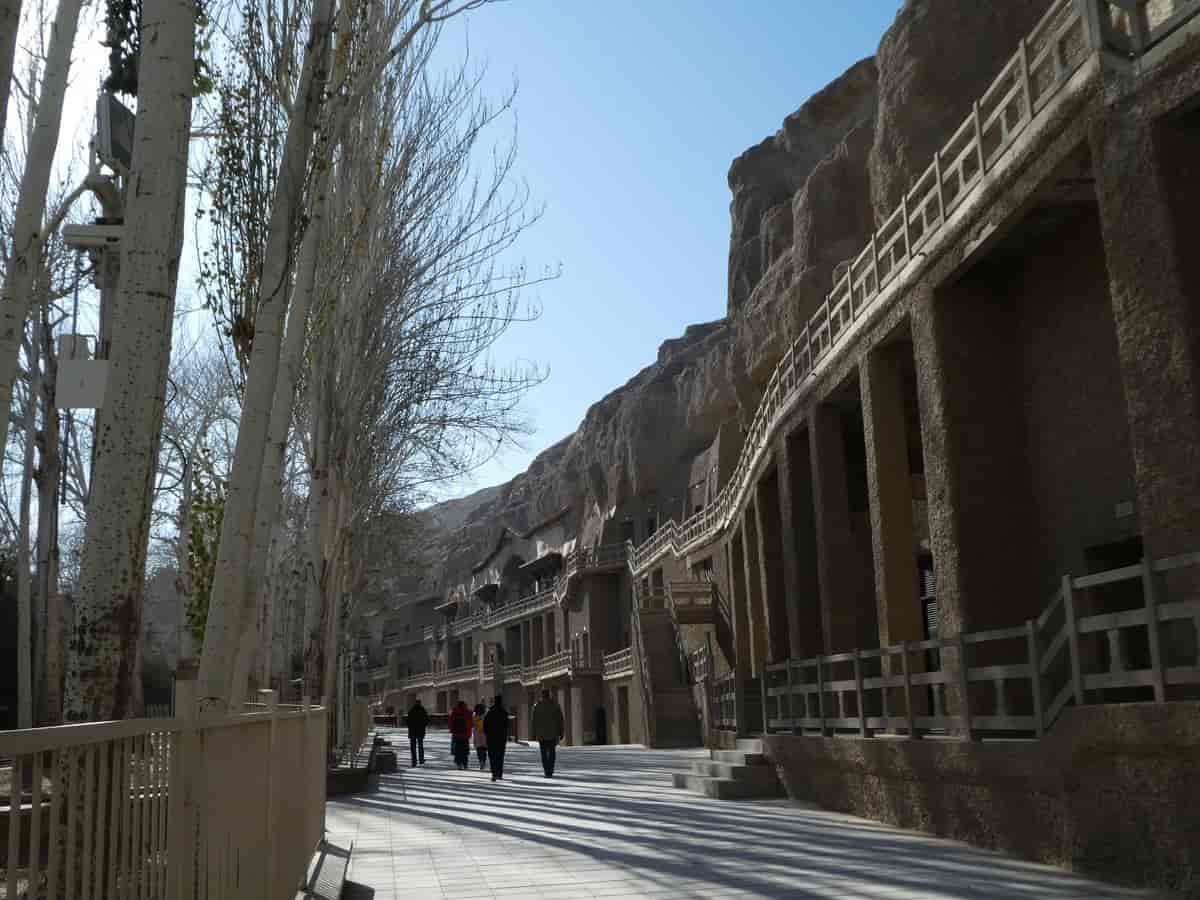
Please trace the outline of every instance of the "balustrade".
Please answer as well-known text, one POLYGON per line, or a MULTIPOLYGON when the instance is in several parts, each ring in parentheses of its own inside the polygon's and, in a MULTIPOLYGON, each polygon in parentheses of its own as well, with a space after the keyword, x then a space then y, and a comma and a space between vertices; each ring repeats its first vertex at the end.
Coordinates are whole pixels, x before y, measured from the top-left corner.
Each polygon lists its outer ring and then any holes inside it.
POLYGON ((1166 658, 1160 632, 1167 627, 1192 627, 1200 638, 1200 598, 1190 596, 1164 602, 1162 581, 1165 573, 1200 564, 1199 552, 1085 576, 1064 576, 1060 589, 1039 617, 1013 627, 812 658, 765 665, 763 692, 768 730, 833 732, 850 730, 866 737, 876 730, 891 729, 915 737, 935 731, 955 731, 965 737, 989 735, 1040 736, 1050 728, 1068 703, 1083 704, 1090 695, 1101 703, 1110 689, 1149 688, 1155 701, 1165 701, 1168 686, 1200 683, 1200 649, 1194 659, 1166 658), (1079 596, 1092 588, 1140 579, 1143 605, 1111 613, 1079 615, 1079 596), (1144 663, 1136 666, 1125 649, 1130 644, 1147 647, 1144 663), (958 707, 955 715, 946 714, 946 690, 954 690, 958 707), (955 666, 943 667, 946 650, 952 651, 955 666), (928 651, 938 651, 935 666, 926 666, 928 651), (1099 672, 1090 661, 1103 661, 1099 672), (987 664, 972 664, 981 656, 987 664))
POLYGON ((671 519, 630 554, 634 574, 640 574, 669 550, 677 557, 717 539, 743 505, 751 476, 768 447, 778 417, 811 383, 809 377, 819 366, 848 347, 851 327, 903 276, 922 249, 935 238, 1021 134, 1090 56, 1088 22, 1093 10, 1087 4, 1100 4, 1104 11, 1137 3, 1140 13, 1131 20, 1154 20, 1139 46, 1143 51, 1196 13, 1200 0, 1056 0, 947 142, 901 200, 900 206, 884 221, 786 351, 772 375, 747 433, 741 455, 729 480, 714 502, 680 524, 671 519), (1171 6, 1170 14, 1162 14, 1163 4, 1171 6))
POLYGON ((602 660, 602 675, 605 680, 627 676, 632 673, 633 662, 632 649, 626 648, 604 656, 602 660))

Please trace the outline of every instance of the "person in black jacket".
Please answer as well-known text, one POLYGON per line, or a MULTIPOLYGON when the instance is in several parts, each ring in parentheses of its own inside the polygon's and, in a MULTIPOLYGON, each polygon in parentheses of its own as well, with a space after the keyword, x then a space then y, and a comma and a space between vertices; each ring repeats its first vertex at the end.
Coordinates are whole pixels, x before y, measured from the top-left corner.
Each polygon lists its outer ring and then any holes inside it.
POLYGON ((497 695, 492 706, 484 718, 484 732, 486 736, 488 751, 488 759, 491 769, 493 781, 502 780, 504 758, 509 732, 509 714, 502 701, 502 696, 497 695))
POLYGON ((409 739, 411 755, 411 767, 415 767, 419 764, 425 765, 424 750, 424 739, 428 721, 428 714, 418 698, 407 714, 406 723, 409 739))

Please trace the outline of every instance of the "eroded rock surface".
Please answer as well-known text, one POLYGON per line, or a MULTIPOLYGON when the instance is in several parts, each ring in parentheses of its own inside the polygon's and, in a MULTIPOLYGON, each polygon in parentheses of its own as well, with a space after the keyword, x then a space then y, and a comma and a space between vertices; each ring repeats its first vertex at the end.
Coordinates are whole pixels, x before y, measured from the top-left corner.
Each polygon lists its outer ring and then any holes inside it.
POLYGON ((1049 0, 907 0, 882 40, 877 56, 859 61, 785 119, 780 130, 734 159, 729 171, 731 233, 729 254, 727 318, 688 328, 682 336, 662 343, 656 361, 589 409, 577 431, 540 454, 526 471, 508 483, 427 511, 429 562, 445 587, 458 582, 488 552, 503 526, 521 533, 568 507, 571 530, 585 542, 595 541, 610 518, 652 510, 663 520, 680 515, 692 461, 711 445, 723 422, 749 423, 777 361, 830 291, 835 275, 868 243, 872 226, 892 212, 911 179, 924 169, 1048 7, 1049 0))

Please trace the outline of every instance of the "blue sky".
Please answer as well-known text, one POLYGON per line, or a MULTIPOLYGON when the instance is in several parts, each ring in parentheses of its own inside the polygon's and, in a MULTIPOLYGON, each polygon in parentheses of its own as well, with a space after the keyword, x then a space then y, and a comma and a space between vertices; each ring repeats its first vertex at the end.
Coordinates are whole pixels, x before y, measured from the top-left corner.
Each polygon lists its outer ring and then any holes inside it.
POLYGON ((652 362, 661 341, 679 335, 687 325, 724 316, 729 229, 727 173, 732 158, 774 132, 805 99, 875 49, 899 7, 900 0, 572 0, 511 0, 481 9, 445 28, 441 53, 458 56, 469 41, 472 58, 487 62, 486 90, 499 97, 517 80, 518 173, 546 208, 543 220, 521 240, 518 256, 534 271, 562 264, 563 276, 536 291, 544 311, 539 321, 514 328, 497 350, 498 360, 527 359, 550 368, 549 380, 530 394, 525 409, 537 428, 524 451, 511 451, 447 493, 452 496, 506 480, 523 470, 536 454, 576 429, 589 406, 652 362))

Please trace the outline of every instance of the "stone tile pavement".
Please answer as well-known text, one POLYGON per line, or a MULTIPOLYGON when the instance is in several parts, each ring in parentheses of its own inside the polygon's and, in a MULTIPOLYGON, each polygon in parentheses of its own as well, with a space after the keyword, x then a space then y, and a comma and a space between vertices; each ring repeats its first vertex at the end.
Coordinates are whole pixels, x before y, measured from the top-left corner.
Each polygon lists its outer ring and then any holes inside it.
POLYGON ((493 784, 487 772, 454 770, 446 734, 433 732, 427 741, 427 766, 409 770, 406 741, 401 732, 392 735, 403 768, 397 774, 382 776, 378 792, 328 802, 326 826, 334 843, 355 844, 349 878, 369 889, 357 895, 377 900, 507 898, 876 898, 890 900, 977 898, 984 900, 1096 900, 1154 896, 1091 882, 1073 874, 865 820, 782 801, 736 802, 709 800, 670 787, 670 772, 684 770, 702 751, 651 751, 634 747, 567 748, 559 750, 559 767, 552 781, 543 778, 536 746, 509 745, 504 781, 493 784))

